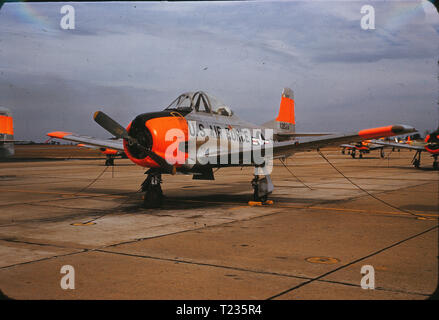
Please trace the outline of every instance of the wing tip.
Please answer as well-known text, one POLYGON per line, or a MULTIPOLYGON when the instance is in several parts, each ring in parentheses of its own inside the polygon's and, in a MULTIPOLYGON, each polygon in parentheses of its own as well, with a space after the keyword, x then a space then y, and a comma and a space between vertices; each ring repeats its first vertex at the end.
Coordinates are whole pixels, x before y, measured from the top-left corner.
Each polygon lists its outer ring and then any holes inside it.
POLYGON ((53 132, 47 133, 47 136, 54 138, 57 138, 62 139, 66 136, 71 135, 73 134, 71 132, 55 131, 53 132))
POLYGON ((365 129, 358 132, 358 135, 364 139, 378 138, 391 136, 395 136, 410 133, 416 132, 417 130, 413 127, 407 125, 403 125, 397 124, 399 125, 391 125, 383 127, 379 127, 375 128, 365 129))

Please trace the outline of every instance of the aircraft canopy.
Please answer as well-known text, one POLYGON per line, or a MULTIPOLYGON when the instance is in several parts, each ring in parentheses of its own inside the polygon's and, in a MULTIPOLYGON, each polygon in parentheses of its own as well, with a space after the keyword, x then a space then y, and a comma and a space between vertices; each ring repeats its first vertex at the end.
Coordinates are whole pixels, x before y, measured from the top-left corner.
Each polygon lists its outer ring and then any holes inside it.
POLYGON ((218 99, 212 95, 210 95, 202 91, 195 92, 187 92, 182 94, 169 105, 166 109, 178 110, 187 111, 191 111, 211 113, 217 114, 225 116, 232 116, 233 112, 230 108, 218 99))

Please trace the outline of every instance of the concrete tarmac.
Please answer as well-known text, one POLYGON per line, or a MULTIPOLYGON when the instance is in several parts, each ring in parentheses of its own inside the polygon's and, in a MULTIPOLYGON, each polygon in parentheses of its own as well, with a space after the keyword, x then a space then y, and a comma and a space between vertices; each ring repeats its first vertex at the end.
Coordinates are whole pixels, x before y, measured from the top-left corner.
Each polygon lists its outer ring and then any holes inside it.
POLYGON ((299 153, 286 161, 291 173, 276 161, 272 176, 275 190, 271 197, 273 205, 249 206, 253 168, 235 168, 221 169, 215 173, 215 181, 200 181, 184 175, 164 175, 162 187, 166 198, 162 209, 143 209, 139 188, 145 177, 143 169, 134 165, 129 160, 115 159, 116 167, 104 167, 104 159, 84 160, 23 160, 0 162, 0 291, 12 299, 427 299, 438 287, 438 197, 439 173, 431 168, 432 160, 424 155, 421 169, 416 169, 409 163, 414 154, 409 151, 393 152, 388 159, 379 159, 379 152, 372 152, 361 159, 354 159, 333 148, 322 150, 330 162, 347 177, 340 174, 315 152, 299 153), (75 272, 75 289, 62 289, 60 285, 62 277, 61 267, 71 265, 75 272), (374 289, 362 289, 362 270, 366 264, 374 269, 374 289))

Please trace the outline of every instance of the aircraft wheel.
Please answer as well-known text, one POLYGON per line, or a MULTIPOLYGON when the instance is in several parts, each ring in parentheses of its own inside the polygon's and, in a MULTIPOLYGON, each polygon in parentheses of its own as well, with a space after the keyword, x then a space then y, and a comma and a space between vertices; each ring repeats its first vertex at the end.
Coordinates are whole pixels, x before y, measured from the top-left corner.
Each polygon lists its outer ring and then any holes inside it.
POLYGON ((107 166, 114 166, 114 159, 112 158, 108 158, 110 159, 106 159, 105 164, 107 166))
POLYGON ((345 154, 345 149, 342 149, 341 153, 344 154, 345 154))
POLYGON ((160 185, 156 185, 158 186, 151 186, 147 192, 145 192, 144 199, 143 197, 144 201, 143 203, 145 208, 157 208, 161 206, 163 201, 163 194, 160 185))
POLYGON ((380 152, 380 157, 383 158, 385 157, 385 154, 382 148, 380 152))
POLYGON ((356 156, 355 152, 352 152, 351 155, 352 158, 355 158, 356 156))
POLYGON ((256 185, 253 186, 254 190, 253 195, 253 200, 256 201, 261 201, 258 199, 260 199, 258 195, 258 186, 256 185))
POLYGON ((420 166, 420 161, 417 159, 416 158, 413 162, 414 167, 419 168, 420 166))
POLYGON ((437 170, 438 168, 438 162, 434 161, 436 162, 433 162, 433 169, 437 170))
POLYGON ((266 202, 268 197, 268 195, 260 196, 262 197, 258 196, 258 188, 256 187, 255 191, 254 189, 253 199, 254 201, 259 202, 266 202))
POLYGON ((360 152, 359 158, 363 158, 363 154, 361 153, 360 152))

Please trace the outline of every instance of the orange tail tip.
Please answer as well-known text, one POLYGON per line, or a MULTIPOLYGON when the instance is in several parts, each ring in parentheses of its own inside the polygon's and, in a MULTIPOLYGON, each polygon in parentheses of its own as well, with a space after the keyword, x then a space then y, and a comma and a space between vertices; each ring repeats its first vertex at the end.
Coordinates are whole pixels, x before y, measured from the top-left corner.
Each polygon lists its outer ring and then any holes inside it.
POLYGON ((282 95, 279 112, 278 116, 275 120, 279 122, 284 122, 292 124, 295 124, 294 103, 294 95, 292 90, 288 88, 284 88, 282 95))
POLYGON ((1 115, 0 116, 0 133, 3 134, 12 135, 14 134, 13 127, 13 119, 11 116, 1 115))

